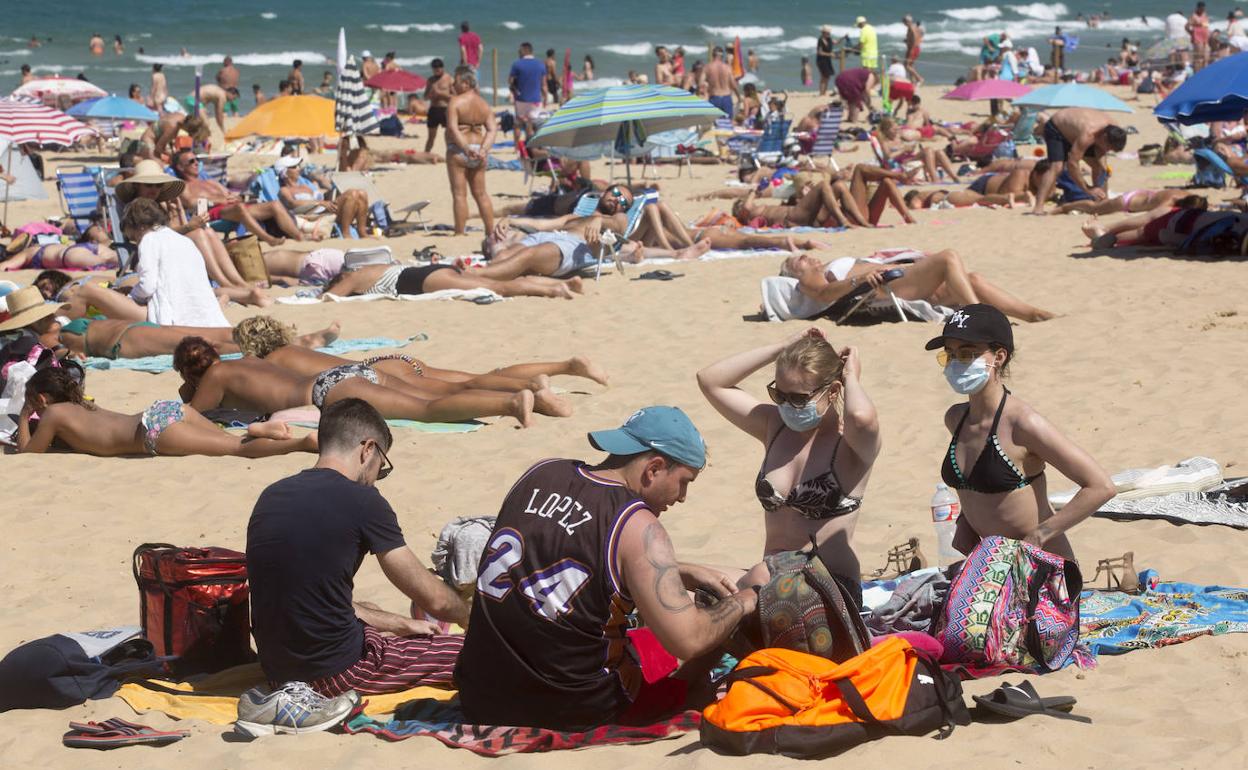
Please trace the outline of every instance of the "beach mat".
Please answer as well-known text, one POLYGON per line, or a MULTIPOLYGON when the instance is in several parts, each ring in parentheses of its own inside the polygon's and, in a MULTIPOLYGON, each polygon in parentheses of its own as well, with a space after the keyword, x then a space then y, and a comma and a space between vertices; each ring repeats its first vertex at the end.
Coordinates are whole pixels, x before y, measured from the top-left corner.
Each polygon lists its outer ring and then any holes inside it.
POLYGON ((1152 569, 1139 572, 1140 584, 1147 588, 1142 594, 1130 595, 1120 592, 1085 591, 1081 595, 1080 612, 1081 620, 1080 641, 1094 653, 1112 655, 1182 643, 1203 636, 1248 632, 1248 589, 1201 585, 1158 580, 1158 573, 1152 569))
POLYGON ((1095 512, 1093 516, 1119 521, 1131 521, 1149 519, 1163 520, 1174 524, 1219 525, 1240 529, 1248 529, 1248 498, 1241 493, 1233 497, 1228 492, 1245 484, 1246 479, 1241 478, 1232 480, 1202 492, 1179 492, 1148 498, 1128 500, 1112 499, 1095 512))
POLYGON ((405 703, 396 710, 394 721, 382 723, 366 715, 355 716, 343 726, 346 733, 369 733, 391 741, 400 741, 415 737, 431 737, 450 747, 465 749, 482 756, 501 756, 520 753, 535 753, 606 745, 641 744, 674 738, 699 728, 701 714, 697 711, 686 711, 654 724, 643 726, 604 725, 585 732, 566 732, 533 727, 491 726, 468 724, 457 703, 426 699, 405 703))
MULTIPOLYGON (((427 422, 405 419, 386 419, 387 425, 396 428, 407 428, 428 433, 462 433, 475 432, 486 424, 478 421, 471 421, 451 423, 427 422)), ((309 420, 289 421, 289 425, 313 429, 318 428, 320 422, 309 420)))
POLYGON ((328 292, 318 297, 308 296, 287 296, 279 297, 275 300, 280 304, 303 305, 318 304, 323 301, 346 302, 365 302, 385 300, 414 301, 447 300, 456 300, 479 301, 487 297, 491 302, 506 299, 490 289, 476 288, 474 289, 450 289, 413 295, 368 294, 352 296, 340 296, 328 292))
MULTIPOLYGON (((162 373, 173 369, 173 355, 158 355, 139 358, 123 358, 113 359, 89 357, 82 363, 86 368, 103 370, 112 369, 123 369, 153 373, 162 373)), ((428 340, 428 336, 422 333, 403 339, 377 337, 346 339, 341 338, 318 350, 329 354, 338 355, 348 352, 356 352, 387 348, 402 348, 414 341, 428 340)), ((226 354, 221 356, 222 361, 241 358, 241 354, 226 354)))
MULTIPOLYGON (((236 720, 238 699, 245 690, 267 683, 258 662, 227 669, 194 682, 174 682, 156 679, 151 679, 123 684, 116 694, 138 714, 157 711, 175 719, 196 719, 219 725, 230 725, 236 720)), ((397 693, 367 696, 364 708, 364 715, 377 716, 393 713, 402 703, 416 699, 446 700, 452 697, 456 691, 425 687, 417 687, 397 693)))

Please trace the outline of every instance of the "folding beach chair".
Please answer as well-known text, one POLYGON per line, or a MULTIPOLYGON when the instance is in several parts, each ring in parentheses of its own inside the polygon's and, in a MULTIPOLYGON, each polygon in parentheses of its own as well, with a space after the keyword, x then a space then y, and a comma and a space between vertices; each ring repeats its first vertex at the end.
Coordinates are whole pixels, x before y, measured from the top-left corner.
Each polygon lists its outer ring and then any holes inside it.
POLYGON ((650 137, 648 141, 654 144, 655 148, 649 156, 651 163, 657 166, 656 161, 667 160, 677 160, 677 178, 681 175, 682 170, 687 167, 691 178, 693 178, 693 170, 692 157, 697 150, 698 132, 694 129, 666 131, 650 137))
POLYGON ((756 157, 761 161, 769 163, 775 162, 781 157, 784 139, 787 135, 792 124, 792 120, 777 119, 767 123, 755 151, 756 157))
POLYGON ((1196 167, 1196 173, 1193 182, 1206 182, 1202 186, 1221 188, 1225 183, 1225 177, 1229 177, 1242 187, 1248 185, 1248 176, 1238 176, 1222 156, 1212 149, 1205 147, 1201 147, 1192 151, 1196 167), (1220 175, 1221 179, 1216 184, 1212 181, 1220 175))
POLYGON ((423 210, 432 202, 426 199, 415 202, 398 210, 397 213, 403 215, 402 218, 393 220, 393 225, 401 225, 405 226, 410 225, 410 218, 414 213, 418 220, 417 225, 427 232, 429 228, 423 217, 423 210))
POLYGON ((579 198, 573 210, 573 214, 578 217, 584 217, 589 216, 595 213, 601 199, 601 195, 594 193, 587 193, 579 198))
POLYGON ((555 157, 549 155, 545 158, 537 159, 533 158, 525 142, 522 140, 516 144, 516 149, 522 165, 523 181, 528 187, 529 193, 533 193, 538 177, 549 180, 547 187, 551 190, 554 186, 559 163, 555 157))
POLYGON ((70 171, 65 168, 57 169, 57 188, 60 193, 65 213, 72 218, 81 233, 89 226, 92 217, 100 212, 100 191, 97 181, 97 174, 84 167, 77 171, 70 171))
MULTIPOLYGON (((864 283, 845 295, 819 315, 832 320, 835 324, 840 325, 862 310, 875 299, 875 289, 868 284, 864 283)), ((899 319, 903 323, 909 320, 902 302, 887 285, 892 281, 905 275, 903 270, 894 268, 884 272, 881 277, 884 282, 880 287, 888 296, 889 300, 899 319)))
POLYGON ((623 272, 623 265, 618 256, 620 250, 639 225, 644 207, 648 204, 659 200, 659 191, 649 191, 635 197, 627 213, 627 222, 624 233, 618 236, 612 233, 610 238, 604 238, 600 244, 598 258, 595 270, 595 281, 600 279, 602 265, 609 249, 617 270, 622 276, 623 272))
POLYGON ((227 166, 230 155, 226 154, 214 154, 212 155, 198 155, 200 168, 199 173, 199 178, 208 181, 214 181, 228 188, 227 166))
POLYGON ((104 226, 112 242, 111 246, 118 254, 118 264, 117 275, 121 276, 134 270, 137 256, 137 245, 127 242, 121 227, 121 208, 116 196, 116 188, 101 183, 103 202, 102 210, 104 226))
POLYGON ((815 139, 809 155, 812 157, 826 155, 831 162, 833 154, 839 150, 839 136, 844 116, 844 109, 840 104, 830 106, 823 114, 816 132, 815 139))

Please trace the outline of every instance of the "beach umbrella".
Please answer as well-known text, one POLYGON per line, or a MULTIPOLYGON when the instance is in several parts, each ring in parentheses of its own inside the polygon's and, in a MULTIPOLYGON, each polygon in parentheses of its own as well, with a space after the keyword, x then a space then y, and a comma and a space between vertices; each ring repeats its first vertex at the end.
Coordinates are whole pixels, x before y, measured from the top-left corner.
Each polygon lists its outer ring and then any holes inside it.
POLYGON ((129 120, 151 122, 157 121, 159 117, 157 113, 130 99, 111 95, 80 102, 67 109, 66 114, 83 119, 96 119, 129 120))
POLYGON ((1034 107, 1044 109, 1051 109, 1071 107, 1130 113, 1134 112, 1126 103, 1099 88, 1075 83, 1064 83, 1039 87, 1027 94, 1012 101, 1016 107, 1034 107))
POLYGON ((424 89, 426 85, 426 79, 419 75, 400 69, 382 71, 365 82, 366 87, 380 90, 404 93, 416 92, 424 89))
POLYGON ((944 95, 942 98, 952 100, 978 101, 995 100, 1012 100, 1027 94, 1033 90, 1030 86, 1024 85, 1015 81, 995 78, 967 82, 944 95))
POLYGON ((334 122, 336 130, 343 135, 362 135, 376 133, 379 129, 379 124, 363 84, 357 63, 352 55, 348 60, 339 78, 335 93, 334 122))
POLYGON ((0 138, 16 144, 60 145, 68 146, 88 137, 96 135, 96 130, 56 109, 15 99, 0 99, 0 138))
POLYGON ((1248 53, 1241 53, 1214 62, 1188 78, 1181 84, 1154 109, 1154 114, 1161 120, 1190 125, 1223 120, 1240 120, 1248 109, 1248 53))
POLYGON ((735 79, 739 80, 746 75, 745 64, 742 52, 741 41, 738 35, 734 40, 733 49, 732 74, 735 79))
POLYGON ((235 139, 251 135, 279 138, 332 136, 338 133, 335 127, 335 101, 315 95, 294 95, 274 98, 256 108, 237 124, 226 132, 226 139, 235 139))
POLYGON ((336 57, 336 65, 337 73, 340 77, 346 68, 348 59, 348 50, 346 45, 345 28, 340 27, 338 38, 336 57))
POLYGON ((66 97, 71 101, 103 97, 109 95, 104 90, 93 84, 79 79, 56 76, 52 77, 34 79, 20 86, 11 93, 15 97, 23 96, 32 97, 45 101, 55 101, 62 97, 66 97))

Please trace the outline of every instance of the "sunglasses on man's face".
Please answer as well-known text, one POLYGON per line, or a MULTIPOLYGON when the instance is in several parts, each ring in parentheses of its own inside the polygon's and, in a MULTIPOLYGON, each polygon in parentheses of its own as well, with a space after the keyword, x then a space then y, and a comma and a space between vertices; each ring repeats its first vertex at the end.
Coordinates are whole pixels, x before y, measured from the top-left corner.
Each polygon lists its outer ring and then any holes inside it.
POLYGON ((395 469, 385 452, 376 441, 369 439, 362 440, 360 445, 366 445, 371 442, 380 455, 382 460, 382 464, 375 478, 379 481, 385 479, 395 469))
POLYGON ((792 393, 784 391, 778 388, 774 380, 766 386, 768 394, 773 403, 777 405, 782 405, 786 403, 795 408, 803 408, 829 388, 832 383, 827 384, 809 393, 792 393))
POLYGON ((615 199, 621 208, 627 208, 630 203, 628 197, 624 194, 623 190, 617 187, 611 187, 606 192, 607 195, 615 199))

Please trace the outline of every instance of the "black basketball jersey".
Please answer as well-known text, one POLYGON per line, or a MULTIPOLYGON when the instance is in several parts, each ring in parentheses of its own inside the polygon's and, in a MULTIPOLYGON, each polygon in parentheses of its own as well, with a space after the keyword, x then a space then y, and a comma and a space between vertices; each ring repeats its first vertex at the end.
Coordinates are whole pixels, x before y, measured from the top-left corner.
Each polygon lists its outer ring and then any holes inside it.
POLYGON ((509 490, 480 563, 469 628, 455 673, 465 714, 472 723, 534 726, 578 730, 609 722, 629 705, 641 682, 640 670, 625 637, 626 617, 634 608, 618 569, 617 552, 621 531, 632 514, 646 506, 620 483, 593 474, 581 461, 554 458, 535 465, 509 490))

